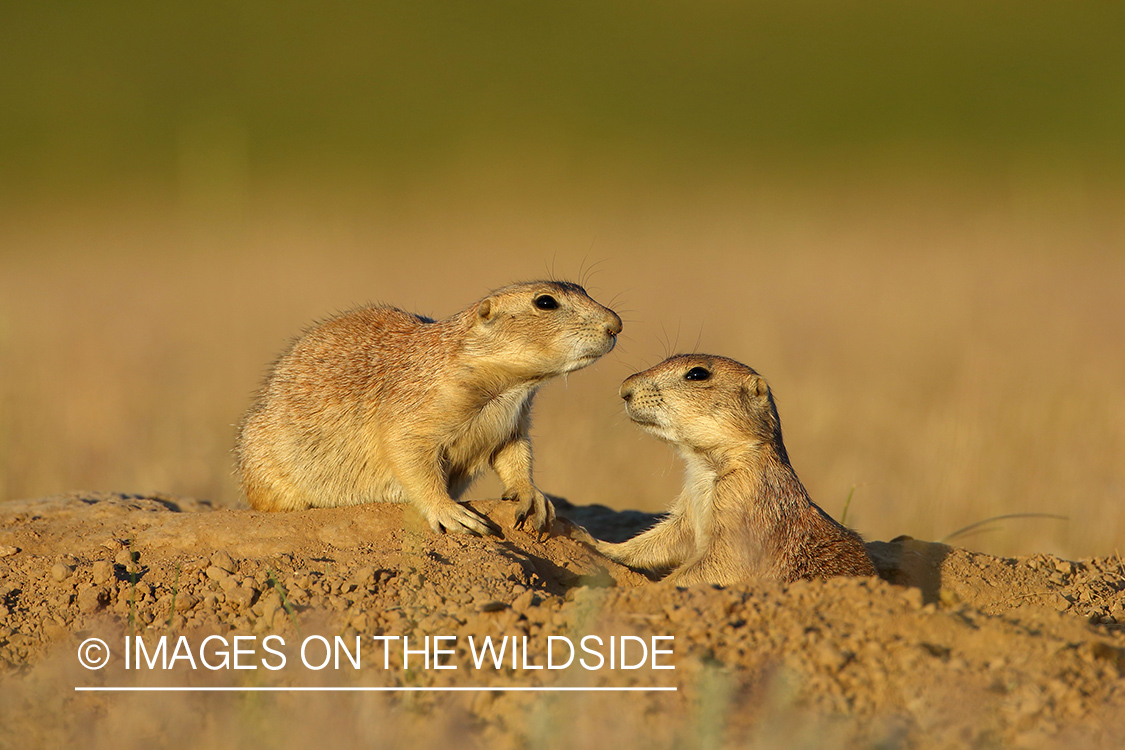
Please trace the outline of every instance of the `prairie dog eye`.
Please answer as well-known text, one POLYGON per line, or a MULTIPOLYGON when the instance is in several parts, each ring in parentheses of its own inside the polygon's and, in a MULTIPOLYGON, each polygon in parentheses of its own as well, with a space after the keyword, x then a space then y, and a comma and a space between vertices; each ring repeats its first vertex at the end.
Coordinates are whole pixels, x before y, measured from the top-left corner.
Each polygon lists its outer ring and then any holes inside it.
POLYGON ((684 379, 690 381, 701 381, 709 379, 711 376, 711 372, 705 368, 696 366, 692 368, 684 374, 684 379))
POLYGON ((534 303, 537 308, 543 310, 553 310, 559 308, 559 302, 551 295, 544 294, 535 298, 534 303))

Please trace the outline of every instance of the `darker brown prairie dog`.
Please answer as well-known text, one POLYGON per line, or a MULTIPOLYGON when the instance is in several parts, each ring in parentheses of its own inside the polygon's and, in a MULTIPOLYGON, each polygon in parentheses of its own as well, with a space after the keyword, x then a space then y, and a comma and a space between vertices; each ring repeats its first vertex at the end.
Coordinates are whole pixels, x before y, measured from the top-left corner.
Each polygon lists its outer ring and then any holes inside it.
POLYGON ((317 324, 300 336, 273 366, 257 398, 240 425, 236 453, 244 491, 253 509, 277 511, 378 502, 411 502, 436 530, 495 533, 491 522, 455 501, 476 477, 490 465, 504 484, 504 498, 517 501, 517 526, 529 518, 536 530, 547 531, 554 518, 554 508, 533 483, 529 428, 532 397, 547 380, 587 366, 612 349, 623 324, 616 313, 591 299, 582 287, 569 282, 539 281, 503 287, 451 317, 436 321, 387 306, 364 306, 317 324))
POLYGON ((668 579, 681 586, 699 583, 730 584, 758 577, 786 581, 842 575, 875 575, 875 571, 859 535, 836 522, 811 501, 788 460, 774 399, 765 380, 749 367, 721 356, 678 355, 625 380, 620 391, 631 419, 652 434, 676 446, 687 465, 686 481, 668 516, 651 529, 623 543, 596 542, 598 551, 632 568, 671 572, 668 579))

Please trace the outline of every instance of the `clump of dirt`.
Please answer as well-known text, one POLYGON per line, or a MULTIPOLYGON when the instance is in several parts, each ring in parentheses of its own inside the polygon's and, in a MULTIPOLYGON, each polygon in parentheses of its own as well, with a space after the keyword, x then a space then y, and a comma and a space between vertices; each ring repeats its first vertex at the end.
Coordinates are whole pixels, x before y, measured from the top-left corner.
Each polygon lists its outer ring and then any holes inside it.
MULTIPOLYGON (((1125 735, 1125 568, 1119 558, 1068 561, 1045 555, 1010 560, 907 538, 868 544, 881 578, 677 589, 621 567, 568 538, 565 518, 545 540, 512 528, 513 506, 499 501, 473 504, 505 528, 504 539, 434 534, 408 507, 377 505, 275 514, 215 509, 183 498, 77 493, 68 496, 0 504, 0 738, 14 745, 213 746, 299 746, 328 739, 373 745, 586 746, 774 745, 959 747, 1119 746, 1125 735), (158 693, 76 692, 74 688, 396 688, 390 693, 158 693), (74 655, 93 636, 115 654, 103 668, 84 669, 74 655), (512 688, 567 688, 556 692, 502 691, 512 688), (277 658, 262 646, 273 635, 277 658)), ((560 512, 604 538, 623 538, 652 523, 655 516, 559 503, 560 512)))

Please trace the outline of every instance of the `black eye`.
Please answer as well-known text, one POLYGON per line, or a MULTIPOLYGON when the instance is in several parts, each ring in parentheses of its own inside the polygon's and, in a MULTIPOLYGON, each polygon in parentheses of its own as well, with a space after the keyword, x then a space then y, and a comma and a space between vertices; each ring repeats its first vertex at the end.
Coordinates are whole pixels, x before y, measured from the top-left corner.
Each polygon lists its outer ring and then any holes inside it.
POLYGON ((534 303, 536 307, 542 310, 551 310, 558 309, 559 305, 558 301, 552 296, 544 294, 535 298, 534 303))
POLYGON ((709 379, 711 375, 710 371, 702 367, 694 367, 684 374, 684 380, 695 381, 701 381, 709 379))

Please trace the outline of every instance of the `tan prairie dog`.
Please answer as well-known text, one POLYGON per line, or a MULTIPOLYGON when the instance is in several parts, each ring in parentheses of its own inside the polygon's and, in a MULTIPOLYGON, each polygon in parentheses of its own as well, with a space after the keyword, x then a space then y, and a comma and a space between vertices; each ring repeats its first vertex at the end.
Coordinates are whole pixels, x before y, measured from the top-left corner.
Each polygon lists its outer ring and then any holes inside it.
POLYGON ((437 321, 387 306, 364 306, 317 324, 297 338, 272 368, 255 402, 240 425, 236 452, 244 493, 254 509, 276 511, 377 502, 412 502, 435 531, 497 533, 494 523, 455 501, 488 465, 494 469, 503 484, 505 499, 517 501, 517 526, 529 519, 536 530, 549 530, 555 509, 533 482, 529 424, 533 395, 548 379, 584 368, 612 349, 623 324, 616 313, 593 300, 579 285, 560 281, 537 281, 503 287, 458 313, 437 321))
POLYGON ((620 390, 629 417, 650 433, 676 446, 687 465, 685 484, 668 515, 654 527, 623 543, 595 542, 600 553, 634 568, 670 572, 669 580, 679 585, 706 583, 727 585, 750 579, 796 580, 845 575, 875 575, 875 570, 859 535, 838 523, 812 502, 792 467, 783 443, 780 421, 769 386, 753 369, 725 357, 692 354, 675 356, 625 380, 620 390))

